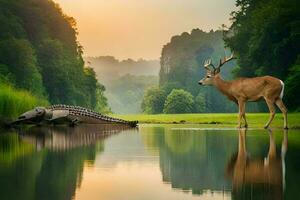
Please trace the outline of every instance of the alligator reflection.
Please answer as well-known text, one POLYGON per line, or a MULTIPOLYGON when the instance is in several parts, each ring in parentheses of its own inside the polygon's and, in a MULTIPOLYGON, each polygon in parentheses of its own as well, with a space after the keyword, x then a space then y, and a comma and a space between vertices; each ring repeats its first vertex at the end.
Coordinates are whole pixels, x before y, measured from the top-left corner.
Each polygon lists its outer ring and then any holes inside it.
POLYGON ((125 129, 122 127, 110 126, 100 127, 94 126, 62 127, 33 127, 21 133, 21 137, 16 133, 12 132, 5 134, 0 134, 0 189, 1 199, 20 199, 24 200, 41 199, 47 200, 48 199, 64 200, 73 199, 77 187, 81 186, 84 163, 93 164, 95 160, 96 154, 104 150, 103 139, 110 135, 118 133, 125 129))
POLYGON ((83 125, 73 127, 65 126, 56 126, 38 127, 36 126, 31 128, 20 134, 22 139, 35 145, 38 150, 45 148, 53 150, 66 150, 77 147, 84 146, 88 146, 100 140, 102 140, 110 136, 118 133, 125 130, 134 129, 127 126, 121 125, 115 125, 105 124, 99 125, 95 124, 91 125, 85 124, 81 124, 83 125))
POLYGON ((268 153, 266 158, 262 159, 249 157, 246 146, 246 130, 242 128, 239 132, 239 137, 238 152, 232 156, 231 160, 228 164, 227 173, 232 181, 233 188, 232 189, 232 195, 236 199, 242 198, 246 196, 251 196, 253 197, 258 196, 263 199, 283 199, 283 194, 285 187, 285 156, 286 154, 288 141, 287 136, 287 131, 284 132, 281 149, 281 153, 279 156, 276 151, 276 146, 275 139, 272 132, 269 130, 269 148, 268 153))

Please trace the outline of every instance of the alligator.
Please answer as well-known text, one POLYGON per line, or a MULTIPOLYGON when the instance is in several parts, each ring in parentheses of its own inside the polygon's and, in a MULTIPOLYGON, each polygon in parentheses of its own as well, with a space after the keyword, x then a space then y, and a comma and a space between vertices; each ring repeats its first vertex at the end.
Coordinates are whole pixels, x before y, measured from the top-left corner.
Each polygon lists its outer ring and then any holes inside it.
POLYGON ((68 124, 72 126, 82 123, 87 124, 119 124, 126 125, 132 127, 136 127, 138 122, 139 121, 127 121, 107 116, 96 112, 89 109, 78 106, 64 105, 54 105, 47 107, 37 107, 32 110, 26 112, 19 116, 17 120, 11 123, 11 125, 26 124, 34 124, 38 125, 49 124, 68 124))

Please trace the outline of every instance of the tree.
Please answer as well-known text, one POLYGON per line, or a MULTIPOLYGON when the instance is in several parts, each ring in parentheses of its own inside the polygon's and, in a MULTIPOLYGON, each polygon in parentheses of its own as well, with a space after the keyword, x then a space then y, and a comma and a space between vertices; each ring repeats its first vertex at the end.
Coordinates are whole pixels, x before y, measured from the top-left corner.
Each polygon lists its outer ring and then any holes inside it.
POLYGON ((206 108, 205 96, 201 93, 200 93, 196 96, 195 101, 195 111, 199 113, 201 113, 205 112, 206 108))
POLYGON ((188 92, 181 89, 174 89, 167 97, 164 105, 164 109, 163 112, 166 113, 189 113, 193 111, 194 109, 194 99, 192 95, 188 92))
MULTIPOLYGON (((92 68, 88 67, 87 66, 84 70, 85 80, 85 84, 84 88, 85 88, 86 101, 88 105, 88 107, 94 109, 97 103, 97 89, 100 89, 96 86, 100 87, 100 85, 97 85, 97 81, 95 72, 92 68)), ((102 92, 101 94, 103 94, 102 92)))
POLYGON ((146 90, 145 94, 143 98, 142 105, 142 109, 144 113, 153 114, 162 113, 163 111, 165 99, 166 98, 164 90, 158 87, 152 87, 147 90, 146 90))

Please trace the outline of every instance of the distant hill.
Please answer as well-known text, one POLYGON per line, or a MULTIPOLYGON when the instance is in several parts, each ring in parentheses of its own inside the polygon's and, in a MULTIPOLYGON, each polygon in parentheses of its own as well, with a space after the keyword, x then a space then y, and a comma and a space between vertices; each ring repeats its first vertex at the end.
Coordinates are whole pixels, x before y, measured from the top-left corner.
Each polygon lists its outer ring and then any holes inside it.
POLYGON ((101 80, 105 85, 109 84, 112 80, 117 79, 127 74, 138 76, 140 75, 147 76, 153 76, 153 75, 157 76, 159 72, 160 66, 159 60, 147 60, 141 59, 137 60, 129 59, 123 60, 119 60, 112 56, 101 56, 97 57, 88 57, 84 58, 85 61, 87 65, 91 66, 95 71, 99 80, 101 80))
POLYGON ((158 85, 158 76, 145 76, 141 75, 137 76, 127 74, 113 81, 106 86, 106 90, 105 95, 107 97, 109 105, 114 113, 127 114, 140 113, 142 112, 141 107, 142 100, 144 95, 144 91, 150 87, 158 85))

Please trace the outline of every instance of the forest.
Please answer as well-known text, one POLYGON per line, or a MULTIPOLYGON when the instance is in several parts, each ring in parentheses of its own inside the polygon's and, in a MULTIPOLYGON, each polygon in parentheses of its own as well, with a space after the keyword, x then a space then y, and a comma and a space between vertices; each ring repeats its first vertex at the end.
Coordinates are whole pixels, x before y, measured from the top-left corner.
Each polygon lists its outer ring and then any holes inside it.
MULTIPOLYGON (((12 93, 25 92, 37 99, 41 99, 54 105, 59 103, 84 106, 89 108, 101 110, 107 110, 107 99, 103 96, 105 87, 97 81, 95 71, 91 68, 85 66, 82 55, 84 50, 77 40, 78 33, 75 20, 71 17, 65 15, 59 6, 52 1, 46 0, 0 0, 0 83, 10 89, 10 98, 4 95, 1 89, 0 100, 0 110, 2 112, 13 97, 12 93)), ((28 109, 25 105, 24 109, 28 109)))
MULTIPOLYGON (((222 68, 222 77, 227 80, 239 77, 249 77, 271 75, 279 78, 285 82, 285 88, 284 101, 290 111, 300 111, 300 95, 298 91, 300 86, 300 8, 298 0, 236 0, 236 10, 231 13, 231 24, 228 28, 224 25, 219 30, 207 32, 197 29, 174 36, 162 48, 160 60, 135 60, 129 59, 119 60, 111 56, 104 56, 83 58, 83 48, 78 41, 78 32, 75 19, 64 14, 59 5, 49 0, 0 0, 0 82, 1 86, 0 95, 0 113, 10 117, 38 105, 56 104, 60 103, 88 107, 104 113, 138 113, 142 112, 150 114, 165 113, 201 113, 236 112, 236 106, 222 95, 214 87, 200 87, 197 82, 204 77, 203 62, 210 57, 213 63, 217 63, 219 59, 234 52, 237 59, 222 68), (13 105, 16 109, 10 110, 13 105)), ((250 103, 246 109, 251 112, 259 112, 266 111, 265 103, 250 103)))
MULTIPOLYGON (((161 67, 159 75, 159 86, 155 88, 150 88, 145 94, 142 105, 143 111, 147 113, 167 113, 212 112, 232 112, 236 109, 234 104, 229 101, 213 88, 198 87, 197 83, 204 75, 204 71, 203 64, 205 59, 212 58, 213 63, 217 63, 219 59, 233 52, 238 59, 222 68, 222 75, 224 79, 231 79, 239 77, 249 77, 271 75, 279 78, 285 82, 285 89, 284 100, 290 111, 299 111, 300 107, 299 85, 300 71, 300 10, 299 1, 295 0, 266 0, 262 1, 254 0, 237 0, 236 3, 237 10, 231 13, 231 20, 232 24, 230 27, 222 26, 222 30, 206 32, 195 28, 191 33, 183 33, 179 36, 172 37, 171 41, 163 47, 161 58, 161 67), (166 107, 174 107, 171 110, 166 107)), ((261 103, 249 103, 247 110, 252 112, 265 111, 267 107, 261 103)))

